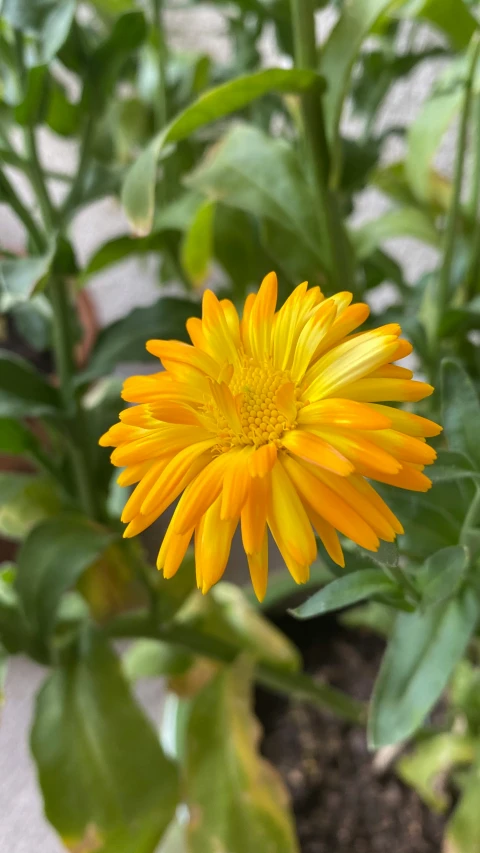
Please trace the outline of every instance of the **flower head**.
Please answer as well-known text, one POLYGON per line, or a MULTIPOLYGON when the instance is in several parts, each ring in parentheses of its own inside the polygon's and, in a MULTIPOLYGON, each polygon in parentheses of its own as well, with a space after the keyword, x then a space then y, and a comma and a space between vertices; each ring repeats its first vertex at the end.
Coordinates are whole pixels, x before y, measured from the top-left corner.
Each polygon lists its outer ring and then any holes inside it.
POLYGON ((370 313, 367 304, 351 304, 352 294, 344 292, 325 299, 319 288, 300 284, 277 312, 277 280, 273 272, 265 277, 257 294, 247 296, 241 321, 231 301, 218 299, 209 289, 204 294, 202 319, 192 318, 186 323, 192 346, 176 341, 149 340, 146 348, 163 362, 163 372, 126 379, 122 397, 135 405, 120 413, 120 421, 99 440, 103 446, 114 446, 111 463, 124 468, 117 481, 123 486, 137 484, 124 508, 125 536, 135 536, 155 521, 176 498, 180 497, 159 552, 157 564, 167 578, 175 574, 194 536, 197 583, 204 593, 219 580, 225 570, 234 533, 239 523, 255 592, 261 600, 267 588, 269 529, 296 583, 305 582, 317 552, 314 530, 334 562, 345 565, 338 532, 369 551, 378 550, 379 540, 392 541, 403 527, 370 483, 371 479, 416 491, 426 491, 432 484, 422 471, 437 455, 424 438, 438 434, 441 428, 425 418, 383 404, 387 401, 417 401, 432 393, 432 386, 412 379, 412 371, 394 364, 413 350, 396 323, 354 334, 370 313))

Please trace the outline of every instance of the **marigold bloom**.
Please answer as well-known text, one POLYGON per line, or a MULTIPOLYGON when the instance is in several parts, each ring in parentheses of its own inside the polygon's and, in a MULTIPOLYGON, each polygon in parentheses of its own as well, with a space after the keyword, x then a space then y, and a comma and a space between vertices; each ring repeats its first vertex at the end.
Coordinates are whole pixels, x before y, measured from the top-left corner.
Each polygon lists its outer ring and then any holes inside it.
POLYGON ((204 593, 219 580, 225 570, 234 533, 239 523, 255 592, 260 600, 266 592, 268 568, 267 529, 271 533, 296 583, 306 582, 317 551, 314 529, 334 562, 345 565, 337 531, 368 550, 377 551, 380 539, 391 542, 404 528, 368 480, 373 480, 416 491, 426 491, 432 484, 422 471, 437 456, 424 438, 438 434, 441 428, 425 418, 383 404, 387 401, 417 401, 432 393, 432 386, 412 379, 412 371, 394 364, 413 350, 395 323, 369 331, 351 334, 369 315, 367 304, 351 304, 352 294, 344 292, 325 299, 319 288, 300 284, 277 312, 277 280, 273 272, 264 279, 258 293, 247 297, 241 321, 231 301, 220 300, 208 289, 203 296, 203 319, 191 318, 186 325, 193 345, 175 341, 149 340, 147 350, 162 361, 164 372, 126 379, 122 395, 126 401, 138 404, 120 413, 120 421, 99 440, 103 446, 114 446, 111 463, 124 468, 117 481, 124 486, 138 484, 125 505, 121 520, 128 523, 124 536, 135 536, 152 523, 181 494, 159 553, 157 565, 168 579, 176 573, 194 533, 197 583, 204 593))

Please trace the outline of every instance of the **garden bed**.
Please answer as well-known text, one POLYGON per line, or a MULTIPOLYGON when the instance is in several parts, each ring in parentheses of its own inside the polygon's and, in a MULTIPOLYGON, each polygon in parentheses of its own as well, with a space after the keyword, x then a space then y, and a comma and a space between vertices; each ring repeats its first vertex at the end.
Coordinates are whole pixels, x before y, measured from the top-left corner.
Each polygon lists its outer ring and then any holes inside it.
MULTIPOLYGON (((262 690, 257 694, 257 712, 264 729, 262 752, 276 766, 289 790, 296 819, 301 853, 439 853, 445 819, 432 813, 413 791, 400 782, 391 768, 384 772, 373 762, 373 755, 368 751, 364 729, 337 719, 309 705, 277 697, 262 690)), ((283 617, 276 623, 296 642, 303 654, 307 670, 361 700, 369 699, 383 650, 383 641, 371 634, 346 630, 333 619, 325 617, 301 624, 289 617, 283 617)))

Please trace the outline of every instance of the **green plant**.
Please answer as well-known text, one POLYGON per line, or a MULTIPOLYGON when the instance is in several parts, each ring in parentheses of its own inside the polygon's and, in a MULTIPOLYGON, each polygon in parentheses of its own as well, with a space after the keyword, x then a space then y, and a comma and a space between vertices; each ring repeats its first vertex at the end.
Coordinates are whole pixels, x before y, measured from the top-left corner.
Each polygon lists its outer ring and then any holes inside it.
MULTIPOLYGON (((388 280, 397 302, 381 318, 400 321, 414 344, 422 372, 438 385, 443 356, 442 389, 421 410, 436 417, 442 395, 444 436, 439 437, 434 489, 426 495, 387 497, 406 528, 398 547, 382 548, 374 562, 356 547, 349 550, 345 572, 327 560, 312 573, 312 585, 324 586, 296 612, 304 617, 371 599, 397 614, 370 708, 369 735, 374 748, 409 738, 418 731, 455 671, 453 706, 465 707, 457 673, 477 677, 464 655, 476 647, 480 542, 478 356, 480 245, 479 189, 480 178, 477 4, 439 1, 358 0, 355 5, 338 3, 338 21, 323 47, 314 44, 314 0, 246 0, 229 6, 228 27, 233 59, 227 64, 171 51, 165 32, 163 4, 118 0, 94 0, 81 16, 75 0, 2 0, 0 23, 0 197, 25 227, 26 256, 16 257, 3 246, 0 264, 0 309, 31 340, 53 348, 58 382, 47 380, 29 363, 4 349, 0 355, 0 451, 28 458, 33 472, 0 475, 0 531, 21 543, 15 565, 3 565, 0 577, 0 687, 10 654, 24 653, 52 669, 38 697, 31 742, 48 817, 69 849, 153 853, 161 838, 163 850, 214 851, 212 837, 234 853, 270 849, 287 853, 297 850, 291 818, 282 806, 278 783, 259 760, 249 701, 252 680, 307 699, 357 722, 366 719, 363 705, 302 673, 296 651, 236 589, 221 584, 205 599, 196 594, 190 555, 176 578, 167 582, 150 566, 140 546, 121 539, 120 510, 123 499, 113 481, 107 453, 96 442, 118 413, 119 382, 112 374, 119 361, 148 360, 143 344, 148 337, 185 339, 185 319, 199 313, 198 291, 216 274, 221 289, 238 305, 271 267, 279 271, 282 300, 305 277, 329 294, 341 289, 369 299, 388 280), (102 330, 85 367, 76 368, 74 354, 78 323, 73 295, 98 272, 129 257, 150 253, 162 256, 159 300, 102 330), (376 121, 394 83, 429 58, 441 56, 447 63, 413 125, 377 134, 376 121), (110 194, 120 197, 131 227, 125 234, 102 245, 81 269, 70 236, 72 220, 83 207, 110 194), (439 250, 438 270, 412 284, 385 245, 388 238, 410 236, 439 250), (161 743, 133 697, 130 682, 143 675, 167 676, 170 687, 161 743), (79 164, 73 176, 51 171, 38 152, 38 129, 42 127, 79 143, 79 164), (359 227, 349 219, 363 189, 374 186, 392 202, 388 213, 359 227), (445 130, 460 115, 454 176, 440 175, 433 164, 445 130), (267 24, 294 67, 259 70, 259 40, 267 24), (442 35, 442 47, 414 50, 416 28, 425 20, 442 35), (405 158, 386 166, 380 156, 391 134, 405 138, 405 158), (343 138, 341 119, 349 97, 362 127, 357 139, 343 138), (18 171, 29 180, 35 201, 28 205, 16 189, 18 171), (110 642, 118 637, 137 640, 120 662, 110 642), (173 819, 179 802, 190 805, 189 822, 173 819), (62 202, 53 201, 53 180, 65 186, 62 202), (463 192, 467 154, 472 162, 467 194, 463 192), (400 50, 399 34, 410 29, 409 48, 400 50), (178 296, 166 295, 161 286, 175 282, 178 296), (225 781, 221 791, 209 787, 213 776, 225 781), (73 98, 67 79, 80 94, 73 98)), ((472 772, 457 821, 475 820, 476 776, 472 772)), ((460 834, 452 824, 457 853, 474 853, 478 832, 460 834)), ((476 763, 469 731, 461 761, 476 763)), ((474 713, 467 710, 468 724, 476 738, 474 713)))

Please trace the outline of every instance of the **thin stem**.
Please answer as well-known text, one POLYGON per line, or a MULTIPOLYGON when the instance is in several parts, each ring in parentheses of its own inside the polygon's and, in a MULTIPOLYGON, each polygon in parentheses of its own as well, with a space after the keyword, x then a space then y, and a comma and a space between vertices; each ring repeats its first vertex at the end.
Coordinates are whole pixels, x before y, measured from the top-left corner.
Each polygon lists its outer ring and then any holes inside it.
MULTIPOLYGON (((55 212, 46 187, 42 167, 39 160, 34 126, 31 120, 24 129, 24 137, 27 160, 27 171, 29 176, 39 204, 46 230, 50 232, 54 230, 54 224, 55 212)), ((15 30, 14 36, 16 63, 20 83, 24 93, 27 89, 27 70, 24 55, 24 37, 21 31, 15 30)))
POLYGON ((60 210, 60 217, 63 223, 71 215, 79 201, 82 183, 85 175, 85 171, 91 156, 91 151, 94 138, 94 131, 95 125, 94 120, 91 116, 87 121, 84 132, 80 150, 80 154, 75 176, 69 192, 60 210))
POLYGON ((166 45, 164 37, 162 19, 162 4, 161 0, 153 0, 153 32, 155 39, 155 44, 158 54, 158 70, 159 74, 158 97, 154 109, 156 132, 161 131, 168 121, 168 114, 167 97, 165 84, 166 74, 166 45))
POLYGON ((465 302, 473 297, 476 291, 480 277, 480 213, 479 209, 480 199, 480 96, 477 95, 473 109, 474 125, 473 137, 471 146, 473 153, 473 170, 471 180, 471 192, 469 202, 469 214, 474 224, 471 245, 471 258, 466 282, 465 293, 465 302))
MULTIPOLYGON (((184 624, 164 626, 156 624, 146 610, 118 615, 106 628, 110 636, 118 638, 135 637, 145 637, 159 639, 180 646, 192 653, 230 664, 242 650, 230 643, 205 634, 184 624)), ((255 675, 257 682, 271 689, 309 701, 320 708, 329 710, 342 719, 362 724, 365 722, 365 709, 363 704, 329 685, 318 683, 305 673, 297 672, 289 672, 263 662, 256 665, 255 675)))
POLYGON ((473 83, 480 47, 480 40, 476 34, 472 40, 472 50, 465 87, 465 93, 461 116, 456 152, 452 198, 448 213, 444 237, 443 257, 438 279, 438 284, 431 329, 431 346, 432 354, 436 353, 442 321, 449 302, 450 282, 460 207, 468 126, 471 109, 473 83))
POLYGON ((473 498, 466 515, 464 521, 462 528, 460 539, 461 544, 465 544, 468 540, 468 532, 472 529, 474 529, 480 525, 480 487, 476 484, 476 492, 474 498, 473 498))
MULTIPOLYGON (((337 205, 337 200, 329 186, 330 159, 320 92, 319 85, 303 93, 301 98, 305 144, 315 187, 315 197, 318 215, 328 237, 332 284, 338 290, 343 290, 347 287, 353 287, 353 273, 351 263, 351 252, 337 205)), ((295 54, 295 63, 298 68, 318 69, 317 51, 315 33, 314 0, 291 0, 290 4, 294 36, 295 54)))
POLYGON ((25 133, 24 133, 26 150, 28 161, 28 171, 32 185, 35 191, 45 225, 48 231, 52 232, 55 228, 55 224, 56 212, 48 193, 44 178, 43 170, 39 160, 34 127, 30 125, 25 128, 25 133))
POLYGON ((71 438, 69 444, 70 455, 77 491, 78 498, 84 512, 91 517, 96 516, 96 504, 94 488, 90 478, 86 429, 84 423, 84 412, 77 398, 74 382, 75 366, 73 348, 73 338, 70 321, 70 309, 67 288, 64 282, 58 278, 52 278, 48 290, 53 312, 53 341, 61 394, 66 415, 69 421, 71 438))
POLYGON ((29 211, 17 195, 12 185, 4 173, 0 170, 0 189, 2 193, 8 200, 10 206, 24 225, 38 251, 42 252, 47 248, 48 242, 45 236, 29 211))

